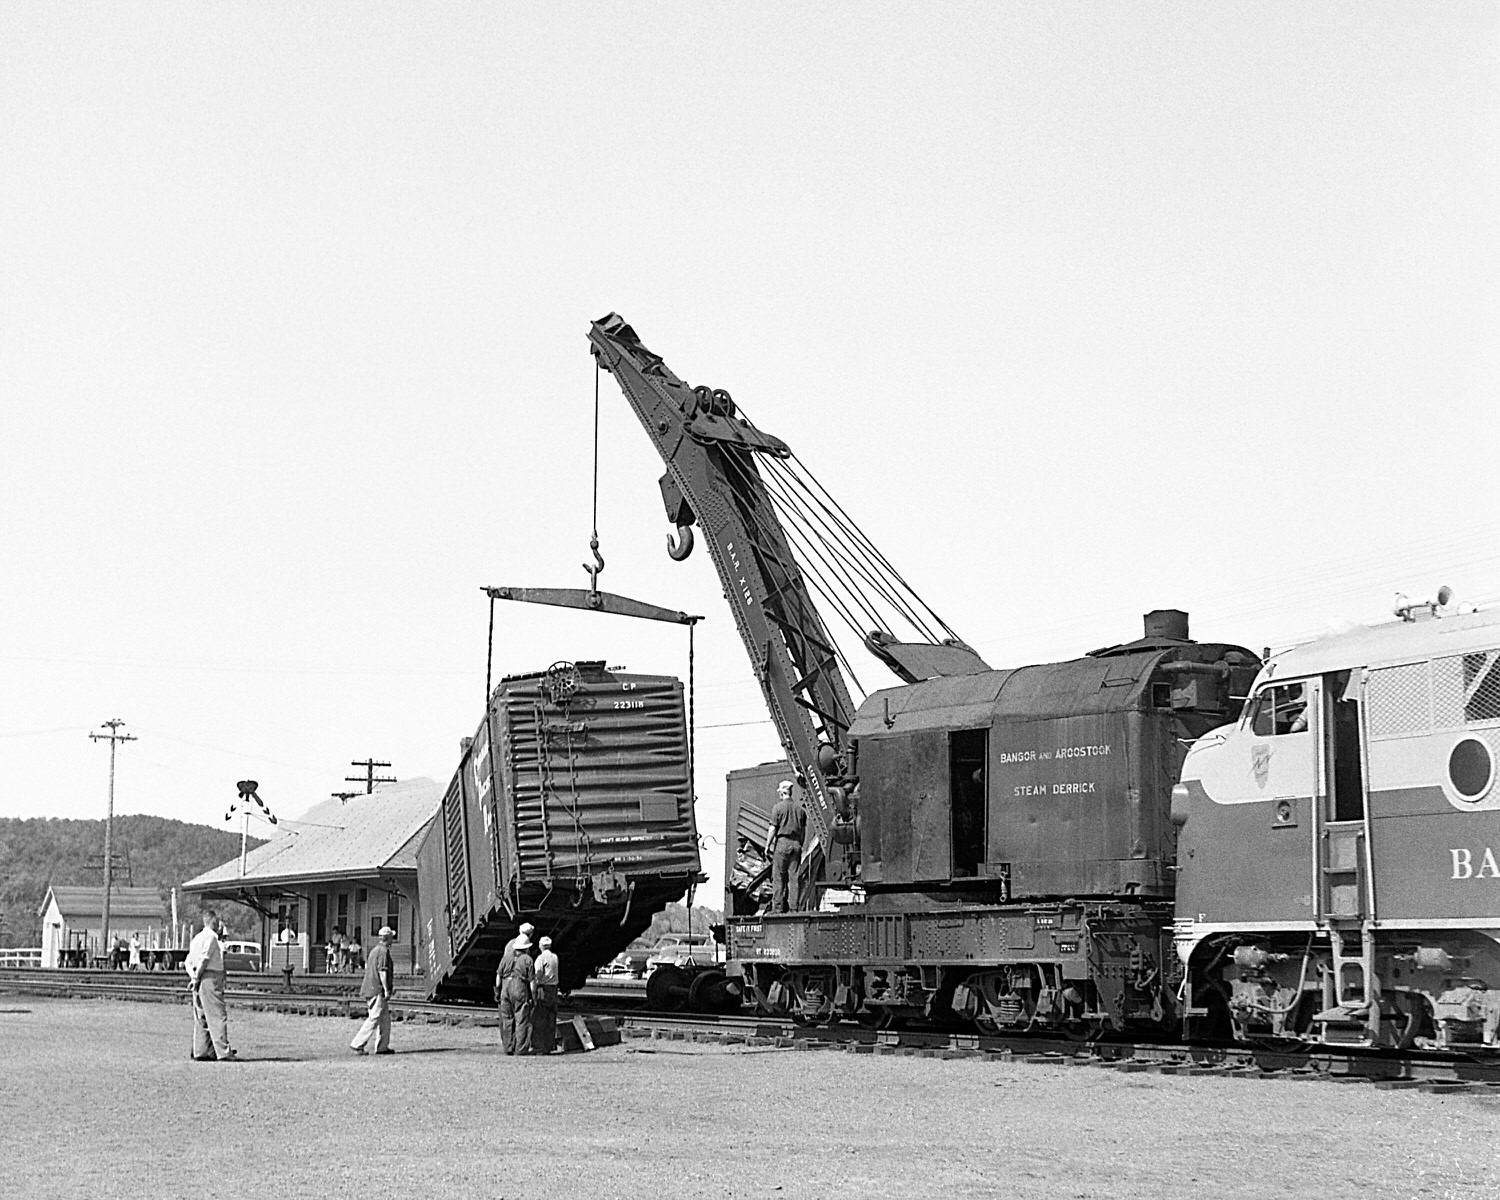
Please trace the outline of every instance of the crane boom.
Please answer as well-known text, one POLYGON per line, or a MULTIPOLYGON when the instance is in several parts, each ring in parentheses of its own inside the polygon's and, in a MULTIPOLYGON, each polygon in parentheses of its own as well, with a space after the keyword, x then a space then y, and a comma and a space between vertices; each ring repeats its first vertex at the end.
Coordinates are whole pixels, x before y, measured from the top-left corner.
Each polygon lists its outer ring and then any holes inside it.
POLYGON ((615 378, 668 468, 659 483, 669 519, 678 527, 678 541, 667 540, 673 558, 685 558, 692 547, 694 522, 702 532, 785 752, 804 783, 808 813, 828 882, 848 882, 854 878, 857 851, 845 778, 848 731, 856 711, 836 654, 756 463, 758 456, 790 458, 786 444, 739 417, 727 392, 686 385, 646 346, 620 316, 611 314, 592 324, 589 336, 598 364, 615 378))

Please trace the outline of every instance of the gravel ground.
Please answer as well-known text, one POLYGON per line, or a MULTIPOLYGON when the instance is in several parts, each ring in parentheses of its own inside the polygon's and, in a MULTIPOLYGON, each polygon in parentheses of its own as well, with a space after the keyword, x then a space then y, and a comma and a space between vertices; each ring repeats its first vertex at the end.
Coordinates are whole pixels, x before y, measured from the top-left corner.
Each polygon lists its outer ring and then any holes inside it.
POLYGON ((1040 1065, 654 1043, 541 1059, 507 1059, 498 1053, 496 1030, 396 1024, 393 1057, 357 1058, 346 1050, 354 1022, 231 1010, 231 1035, 245 1062, 190 1063, 188 1009, 163 1005, 2 997, 0 1001, 0 1195, 22 1197, 480 1197, 519 1200, 555 1197, 1006 1197, 1010 1200, 1155 1200, 1160 1197, 1431 1198, 1500 1196, 1500 1097, 1393 1092, 1322 1082, 1170 1077, 1040 1065))

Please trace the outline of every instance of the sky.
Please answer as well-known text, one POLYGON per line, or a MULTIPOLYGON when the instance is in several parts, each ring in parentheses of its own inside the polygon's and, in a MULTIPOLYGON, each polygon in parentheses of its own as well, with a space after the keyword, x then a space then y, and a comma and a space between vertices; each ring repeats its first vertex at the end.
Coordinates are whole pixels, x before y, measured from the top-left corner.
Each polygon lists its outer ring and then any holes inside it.
MULTIPOLYGON (((489 585, 583 587, 594 501, 594 386, 588 322, 617 310, 680 377, 726 389, 760 427, 781 437, 947 623, 996 667, 1062 659, 1137 636, 1146 610, 1186 608, 1196 637, 1262 648, 1388 614, 1393 594, 1452 586, 1461 601, 1500 603, 1500 504, 1493 485, 1500 369, 1500 19, 1491 4, 663 4, 0 5, 0 816, 102 817, 108 798, 109 748, 86 736, 114 717, 137 739, 118 748, 114 808, 219 826, 244 777, 286 819, 346 788, 354 759, 389 760, 391 775, 446 780, 483 713, 489 585)), ((599 386, 598 525, 606 590, 703 615, 695 649, 698 820, 717 895, 725 773, 781 754, 707 554, 668 560, 655 452, 608 375, 599 386)), ((593 657, 646 673, 688 674, 684 631, 612 617, 500 604, 494 642, 495 677, 593 657)), ((892 679, 852 648, 866 691, 892 679)))

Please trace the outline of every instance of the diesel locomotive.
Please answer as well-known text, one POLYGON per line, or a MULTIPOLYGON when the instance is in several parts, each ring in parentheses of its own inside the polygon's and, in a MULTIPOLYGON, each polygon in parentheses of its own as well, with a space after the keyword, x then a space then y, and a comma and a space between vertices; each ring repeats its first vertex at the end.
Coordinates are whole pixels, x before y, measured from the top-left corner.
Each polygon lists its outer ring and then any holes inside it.
POLYGON ((1500 1010, 1500 795, 1495 761, 1500 752, 1500 613, 1447 613, 1443 595, 1426 605, 1398 604, 1399 620, 1307 643, 1267 662, 1238 721, 1197 739, 1186 757, 1171 809, 1179 834, 1175 940, 1185 972, 1183 1010, 1189 1034, 1450 1050, 1495 1047, 1500 1010))

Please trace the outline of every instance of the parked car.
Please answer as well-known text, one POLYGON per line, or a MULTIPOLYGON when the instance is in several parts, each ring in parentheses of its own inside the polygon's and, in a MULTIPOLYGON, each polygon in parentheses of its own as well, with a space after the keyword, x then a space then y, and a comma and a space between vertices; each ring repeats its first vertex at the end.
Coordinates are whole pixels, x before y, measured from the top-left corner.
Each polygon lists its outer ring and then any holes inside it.
POLYGON ((257 943, 244 941, 225 941, 222 946, 225 971, 237 971, 260 972, 262 964, 261 948, 257 943))
POLYGON ((646 971, 648 975, 660 966, 669 965, 681 968, 692 968, 714 965, 720 962, 720 945, 708 934, 664 934, 646 960, 646 971))

